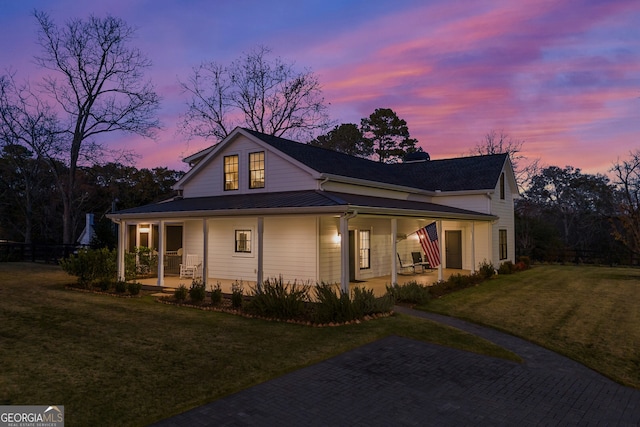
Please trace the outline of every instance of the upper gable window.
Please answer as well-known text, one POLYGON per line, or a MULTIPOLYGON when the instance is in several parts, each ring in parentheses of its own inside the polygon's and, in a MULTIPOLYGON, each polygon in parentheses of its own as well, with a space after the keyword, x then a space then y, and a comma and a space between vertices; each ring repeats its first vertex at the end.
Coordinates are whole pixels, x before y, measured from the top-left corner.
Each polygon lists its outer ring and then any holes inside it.
POLYGON ((239 160, 239 155, 233 155, 229 156, 224 156, 224 190, 237 190, 239 187, 238 166, 239 160))
POLYGON ((265 162, 264 151, 249 154, 249 189, 265 188, 265 162))
POLYGON ((503 200, 505 199, 505 175, 503 171, 500 176, 499 188, 500 194, 500 199, 503 200))

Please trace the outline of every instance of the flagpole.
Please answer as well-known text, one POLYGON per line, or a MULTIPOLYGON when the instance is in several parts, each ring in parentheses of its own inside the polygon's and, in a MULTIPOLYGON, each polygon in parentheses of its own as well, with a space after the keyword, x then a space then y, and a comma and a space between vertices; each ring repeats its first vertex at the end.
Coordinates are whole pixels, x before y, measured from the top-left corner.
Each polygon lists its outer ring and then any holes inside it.
POLYGON ((443 281, 443 262, 444 260, 442 248, 442 243, 444 239, 444 237, 442 234, 442 221, 437 219, 436 223, 438 238, 438 247, 440 255, 440 263, 438 267, 438 279, 439 281, 443 281))

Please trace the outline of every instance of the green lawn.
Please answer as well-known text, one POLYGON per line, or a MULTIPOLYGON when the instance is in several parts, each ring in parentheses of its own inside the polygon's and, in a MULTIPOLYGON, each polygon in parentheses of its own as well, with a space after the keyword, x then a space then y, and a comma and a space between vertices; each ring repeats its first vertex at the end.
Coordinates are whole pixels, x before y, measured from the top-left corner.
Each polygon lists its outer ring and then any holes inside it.
POLYGON ((530 270, 513 275, 504 275, 474 287, 430 302, 424 309, 466 319, 500 329, 522 337, 576 360, 623 384, 640 388, 640 269, 581 266, 537 266, 530 270))
POLYGON ((283 374, 320 361, 390 334, 396 334, 495 356, 516 359, 514 355, 484 340, 431 322, 400 315, 347 326, 318 328, 244 318, 232 315, 160 304, 151 297, 120 298, 65 289, 65 284, 74 281, 57 267, 30 263, 0 263, 0 405, 35 404, 57 404, 65 406, 65 420, 67 426, 108 425, 145 425, 283 374))

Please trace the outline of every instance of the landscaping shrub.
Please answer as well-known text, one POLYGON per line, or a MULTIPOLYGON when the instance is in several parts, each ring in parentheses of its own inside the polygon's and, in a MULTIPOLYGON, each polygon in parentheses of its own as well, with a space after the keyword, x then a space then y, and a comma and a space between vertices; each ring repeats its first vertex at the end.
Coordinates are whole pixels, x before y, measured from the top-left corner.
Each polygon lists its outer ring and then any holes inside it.
POLYGON ((355 318, 349 294, 341 292, 338 284, 327 284, 323 282, 315 287, 315 298, 317 302, 315 305, 314 321, 318 323, 343 322, 349 321, 355 318))
POLYGON ((214 288, 212 285, 210 290, 211 294, 211 301, 212 305, 217 306, 221 304, 222 300, 222 291, 219 281, 214 288))
POLYGON ((315 297, 315 301, 312 305, 314 309, 311 320, 317 323, 339 323, 352 321, 357 319, 361 319, 369 315, 388 312, 392 309, 394 300, 391 296, 375 297, 373 290, 357 287, 352 290, 351 294, 342 292, 338 284, 327 284, 323 282, 314 287, 315 297))
POLYGON ((126 292, 127 288, 127 282, 118 280, 120 281, 116 281, 115 286, 115 288, 116 292, 121 293, 122 293, 126 292))
POLYGON ((200 303, 204 301, 206 294, 205 284, 200 280, 194 279, 189 290, 189 296, 192 302, 196 303, 200 303))
POLYGON ((106 279, 105 278, 98 280, 97 284, 100 290, 104 291, 108 291, 111 286, 112 281, 110 279, 106 279))
POLYGON ((500 266, 498 270, 498 274, 511 274, 515 272, 516 268, 514 264, 510 261, 504 261, 500 266))
POLYGON ((76 276, 78 284, 84 288, 90 288, 92 285, 108 281, 113 281, 116 277, 117 270, 116 263, 116 251, 105 248, 99 249, 80 249, 77 253, 61 261, 61 265, 64 271, 71 275, 76 276))
POLYGON ((492 263, 485 260, 480 265, 479 263, 478 274, 484 279, 490 279, 495 273, 495 268, 492 263))
POLYGON ((184 284, 180 284, 180 285, 174 292, 174 298, 178 301, 180 302, 186 300, 188 294, 188 290, 184 284))
POLYGON ((242 307, 244 297, 243 294, 243 287, 241 283, 237 283, 232 284, 232 294, 231 299, 232 307, 236 309, 238 309, 242 307))
POLYGON ((485 280, 486 272, 477 272, 471 275, 465 275, 459 274, 451 275, 447 280, 439 281, 428 288, 429 292, 432 297, 437 298, 450 293, 470 287, 475 286, 485 280))
POLYGON ((373 290, 359 287, 355 287, 352 291, 352 300, 353 312, 355 316, 355 319, 360 319, 368 315, 390 312, 394 304, 394 299, 389 295, 385 295, 381 297, 375 297, 373 290))
POLYGON ((531 261, 529 257, 527 256, 520 256, 516 265, 516 269, 519 271, 528 270, 531 266, 531 261))
POLYGON ((137 295, 140 293, 142 285, 140 283, 136 282, 130 282, 129 284, 128 282, 127 288, 128 290, 131 295, 137 295))
POLYGON ((309 300, 309 287, 304 285, 300 285, 296 283, 284 283, 282 276, 277 279, 269 279, 265 280, 260 289, 252 289, 252 297, 247 305, 246 310, 254 314, 266 317, 273 317, 281 319, 294 319, 303 317, 306 309, 306 304, 309 300))
POLYGON ((136 280, 138 277, 136 256, 135 252, 125 252, 124 261, 125 259, 125 280, 136 280))
POLYGON ((125 279, 129 281, 142 277, 147 276, 157 271, 157 256, 151 248, 145 247, 135 247, 133 251, 125 253, 125 279))
POLYGON ((393 298, 395 302, 399 303, 418 304, 426 304, 430 298, 429 287, 418 283, 415 280, 401 285, 395 284, 392 286, 387 286, 386 291, 389 296, 393 298))

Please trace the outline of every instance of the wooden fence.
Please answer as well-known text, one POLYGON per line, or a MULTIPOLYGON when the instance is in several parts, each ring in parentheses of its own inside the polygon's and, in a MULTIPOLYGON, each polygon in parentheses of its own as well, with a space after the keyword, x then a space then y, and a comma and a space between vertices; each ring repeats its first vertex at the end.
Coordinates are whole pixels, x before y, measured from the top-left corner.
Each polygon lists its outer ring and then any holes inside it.
POLYGON ((61 259, 67 257, 80 247, 76 245, 71 245, 35 243, 0 242, 0 262, 17 262, 24 261, 37 262, 56 263, 61 259))

